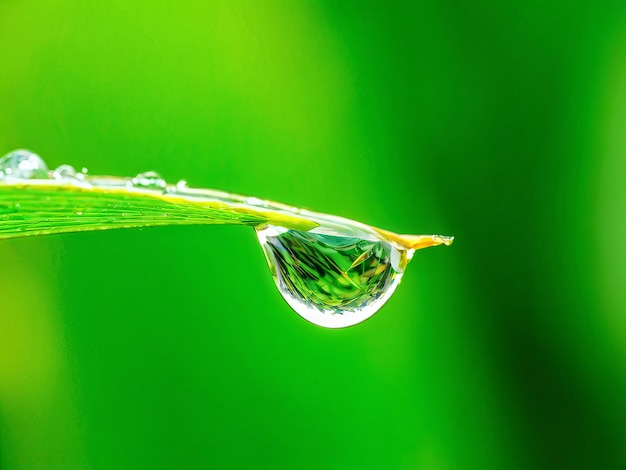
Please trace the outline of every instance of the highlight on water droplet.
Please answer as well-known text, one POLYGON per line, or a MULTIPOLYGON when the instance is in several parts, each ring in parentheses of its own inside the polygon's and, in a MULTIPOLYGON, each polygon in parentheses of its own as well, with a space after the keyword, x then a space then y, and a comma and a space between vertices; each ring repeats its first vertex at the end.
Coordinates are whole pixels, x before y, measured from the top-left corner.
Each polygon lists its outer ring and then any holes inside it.
POLYGON ((33 152, 25 149, 19 149, 11 152, 0 158, 0 180, 19 180, 42 179, 47 179, 49 170, 47 166, 41 157, 33 152))
POLYGON ((297 313, 314 324, 330 328, 346 327, 362 322, 377 312, 391 296, 402 278, 405 269, 413 254, 413 250, 400 248, 392 242, 364 232, 359 236, 353 233, 343 233, 325 229, 315 229, 305 232, 268 225, 257 229, 257 234, 276 284, 282 296, 297 313))
POLYGON ((153 171, 148 171, 139 174, 133 178, 132 177, 131 184, 133 187, 147 189, 157 189, 162 190, 166 188, 167 184, 165 180, 157 173, 153 171))

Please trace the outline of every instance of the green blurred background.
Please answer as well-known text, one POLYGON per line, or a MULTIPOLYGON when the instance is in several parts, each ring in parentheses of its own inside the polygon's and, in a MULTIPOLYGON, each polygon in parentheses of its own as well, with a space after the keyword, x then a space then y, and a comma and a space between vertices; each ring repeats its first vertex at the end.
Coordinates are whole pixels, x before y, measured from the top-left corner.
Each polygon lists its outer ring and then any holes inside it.
POLYGON ((52 167, 66 163, 100 174, 128 175, 155 169, 171 182, 184 177, 193 186, 219 188, 342 215, 400 232, 455 234, 454 246, 418 252, 394 298, 375 317, 356 327, 334 332, 313 326, 294 314, 277 293, 252 230, 240 227, 173 227, 64 235, 0 242, 0 468, 254 468, 281 469, 626 468, 626 70, 626 3, 545 1, 403 2, 272 1, 268 2, 0 1, 0 154, 25 146, 41 154, 52 167))

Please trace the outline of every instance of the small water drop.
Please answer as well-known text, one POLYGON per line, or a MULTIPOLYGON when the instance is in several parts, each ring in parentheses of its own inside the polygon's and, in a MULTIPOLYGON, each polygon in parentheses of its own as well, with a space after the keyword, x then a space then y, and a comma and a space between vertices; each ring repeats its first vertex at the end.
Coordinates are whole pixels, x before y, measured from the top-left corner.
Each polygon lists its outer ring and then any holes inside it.
POLYGON ((76 179, 77 175, 76 170, 70 165, 65 165, 60 166, 53 171, 53 175, 54 179, 62 181, 67 180, 72 180, 76 179))
POLYGON ((188 189, 188 183, 186 180, 182 179, 183 180, 179 180, 176 184, 176 189, 179 190, 183 190, 188 189))
POLYGON ((82 167, 81 171, 76 173, 76 179, 77 179, 82 182, 85 182, 88 176, 88 170, 86 167, 82 167))
POLYGON ((263 207, 267 207, 268 203, 267 202, 255 197, 247 197, 244 202, 249 205, 263 207))
POLYGON ((317 325, 332 328, 346 327, 362 322, 377 312, 393 294, 414 251, 400 249, 390 242, 364 233, 362 237, 351 234, 344 234, 326 229, 304 232, 272 226, 257 228, 257 234, 278 289, 285 300, 302 317, 317 325))
POLYGON ((148 189, 157 189, 162 190, 166 188, 167 184, 165 180, 157 173, 153 171, 149 171, 147 172, 141 173, 134 177, 131 181, 133 187, 148 189))
POLYGON ((48 179, 48 167, 40 156, 28 150, 20 149, 11 152, 0 158, 0 180, 5 179, 21 180, 40 179, 48 179))

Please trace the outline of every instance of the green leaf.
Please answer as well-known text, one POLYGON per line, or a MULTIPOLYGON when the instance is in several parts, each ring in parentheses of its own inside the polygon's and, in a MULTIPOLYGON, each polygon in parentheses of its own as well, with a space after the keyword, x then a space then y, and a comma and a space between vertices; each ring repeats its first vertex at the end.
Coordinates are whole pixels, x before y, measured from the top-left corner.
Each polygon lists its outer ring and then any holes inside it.
POLYGON ((195 189, 166 186, 155 188, 136 187, 130 178, 89 176, 87 180, 70 179, 60 180, 45 179, 21 180, 15 184, 8 180, 0 181, 0 239, 73 232, 172 225, 225 224, 256 226, 271 225, 303 231, 307 231, 322 225, 341 227, 340 231, 354 229, 363 230, 395 243, 401 248, 414 250, 442 244, 449 245, 454 238, 435 235, 401 235, 331 215, 317 213, 282 204, 242 196, 209 189, 195 189))
POLYGON ((0 239, 71 232, 172 225, 221 224, 234 224, 254 226, 268 224, 301 230, 309 230, 319 224, 295 213, 246 204, 243 197, 218 192, 197 190, 193 197, 162 193, 152 190, 117 188, 83 187, 49 181, 34 181, 20 184, 0 183, 0 239))

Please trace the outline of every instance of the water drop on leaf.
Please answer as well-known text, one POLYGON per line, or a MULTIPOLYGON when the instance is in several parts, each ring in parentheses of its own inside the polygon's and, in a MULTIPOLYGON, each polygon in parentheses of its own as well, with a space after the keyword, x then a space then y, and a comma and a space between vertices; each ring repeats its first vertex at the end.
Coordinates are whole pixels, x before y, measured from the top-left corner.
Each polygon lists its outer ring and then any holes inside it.
POLYGON ((73 180, 77 178, 77 173, 75 169, 70 165, 63 164, 53 171, 53 175, 54 179, 62 181, 69 180, 73 180))
POLYGON ((40 156, 28 150, 20 149, 11 152, 0 158, 0 180, 4 179, 19 180, 44 179, 48 179, 48 167, 40 156))
POLYGON ((327 230, 314 229, 308 232, 287 229, 270 225, 257 229, 257 234, 278 289, 285 300, 302 317, 317 325, 332 328, 346 327, 362 322, 377 312, 390 298, 401 279, 404 271, 413 254, 413 250, 399 248, 389 241, 364 233, 362 237, 352 233, 344 234, 327 230))
POLYGON ((157 173, 153 171, 149 171, 147 172, 141 173, 134 177, 131 182, 133 187, 148 189, 157 189, 162 190, 166 188, 167 184, 165 180, 157 173))
POLYGON ((252 197, 248 197, 211 189, 189 188, 184 180, 169 186, 158 173, 151 171, 139 174, 133 178, 109 176, 90 176, 84 168, 79 173, 71 165, 62 165, 51 173, 39 156, 27 150, 16 150, 0 158, 0 203, 0 238, 102 229, 195 223, 228 223, 254 226, 276 284, 283 298, 301 316, 314 324, 330 328, 346 327, 362 322, 376 313, 390 298, 398 285, 415 250, 440 245, 450 245, 454 238, 435 235, 401 235, 343 218, 252 197), (42 180, 28 184, 24 182, 35 179, 42 180), (155 192, 159 192, 162 197, 154 198, 155 192))

